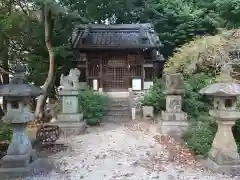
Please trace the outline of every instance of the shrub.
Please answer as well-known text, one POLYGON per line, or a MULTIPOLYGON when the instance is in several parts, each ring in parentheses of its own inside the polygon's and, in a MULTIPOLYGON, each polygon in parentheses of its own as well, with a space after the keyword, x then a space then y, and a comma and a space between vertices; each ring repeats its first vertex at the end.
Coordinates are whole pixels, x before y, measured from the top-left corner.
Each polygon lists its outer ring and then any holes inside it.
POLYGON ((213 140, 217 130, 217 126, 214 119, 212 117, 208 116, 199 116, 196 120, 196 124, 191 125, 186 133, 183 137, 186 143, 186 146, 194 151, 195 151, 196 154, 207 155, 212 145, 213 140))
MULTIPOLYGON (((215 134, 217 130, 217 124, 215 123, 215 119, 209 116, 208 112, 213 106, 212 102, 213 102, 212 98, 207 97, 199 95, 199 90, 204 87, 205 87, 209 84, 211 84, 215 81, 213 77, 208 76, 203 73, 199 74, 196 74, 187 79, 186 84, 185 96, 183 99, 183 109, 187 112, 189 117, 192 121, 193 125, 189 127, 189 128, 184 136, 185 141, 187 146, 193 150, 198 154, 206 155, 206 153, 210 150, 215 134)), ((232 129, 239 151, 240 151, 240 120, 238 120, 232 129)), ((238 110, 240 110, 240 103, 238 103, 238 110)))
POLYGON ((168 59, 167 63, 165 65, 164 71, 169 73, 174 72, 181 72, 186 76, 190 76, 195 73, 203 72, 207 74, 207 73, 211 73, 214 75, 218 75, 222 68, 223 68, 233 74, 237 75, 239 70, 234 68, 227 68, 226 64, 231 64, 239 66, 239 63, 235 61, 235 55, 231 53, 239 48, 240 46, 239 32, 239 28, 234 30, 229 30, 225 31, 225 30, 214 36, 208 36, 198 37, 194 39, 194 40, 190 42, 185 44, 176 50, 176 53, 172 57, 168 59))
POLYGON ((162 79, 156 79, 154 82, 153 86, 152 86, 145 92, 143 97, 141 101, 141 104, 144 105, 153 106, 155 111, 158 112, 164 109, 165 109, 165 100, 166 102, 165 96, 163 92, 164 92, 164 83, 162 79))
POLYGON ((0 141, 10 141, 12 136, 12 129, 9 127, 10 126, 1 122, 0 125, 0 141))
POLYGON ((212 100, 210 97, 204 96, 199 93, 200 90, 208 85, 213 83, 215 80, 216 79, 212 76, 207 75, 203 73, 197 73, 199 74, 195 74, 188 78, 185 82, 185 93, 183 99, 182 106, 183 104, 183 109, 188 115, 190 119, 193 119, 203 115, 208 115, 209 108, 212 107, 212 100))
POLYGON ((108 97, 92 90, 90 89, 86 89, 85 91, 81 91, 79 94, 80 112, 84 113, 83 114, 84 119, 86 119, 87 123, 90 124, 95 124, 99 123, 102 119, 104 115, 106 106, 108 101, 108 97))
MULTIPOLYGON (((165 65, 164 72, 171 73, 182 72, 186 79, 185 86, 185 94, 183 100, 183 110, 188 113, 189 118, 192 120, 193 125, 188 130, 184 138, 188 146, 199 154, 206 154, 211 146, 216 130, 216 123, 212 122, 208 114, 209 109, 213 107, 213 102, 211 98, 200 95, 199 90, 209 84, 214 83, 214 81, 221 81, 225 80, 230 81, 234 79, 240 80, 239 71, 239 65, 236 53, 240 46, 239 29, 234 30, 222 31, 218 35, 212 36, 197 37, 192 41, 185 44, 177 50, 175 54, 169 59, 165 65)), ((238 120, 233 128, 233 133, 240 150, 240 120, 238 120)))
POLYGON ((186 146, 191 149, 197 154, 205 155, 210 150, 212 143, 214 137, 217 129, 217 126, 213 118, 208 115, 209 109, 213 106, 213 102, 211 98, 207 96, 204 96, 199 93, 200 90, 210 84, 214 83, 215 79, 214 77, 204 73, 197 73, 199 74, 194 74, 188 78, 185 82, 185 94, 183 98, 183 110, 187 113, 190 120, 192 124, 191 124, 183 138, 186 142, 186 146))

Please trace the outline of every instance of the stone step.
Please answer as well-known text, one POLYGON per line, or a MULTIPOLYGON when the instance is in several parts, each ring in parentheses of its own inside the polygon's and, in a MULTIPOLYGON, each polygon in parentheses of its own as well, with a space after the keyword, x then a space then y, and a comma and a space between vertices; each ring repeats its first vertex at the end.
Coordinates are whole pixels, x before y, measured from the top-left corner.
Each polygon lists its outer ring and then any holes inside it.
POLYGON ((104 116, 104 122, 114 122, 118 123, 121 122, 119 123, 124 122, 122 123, 127 122, 131 121, 131 116, 106 116, 108 115, 104 116))
POLYGON ((107 111, 106 114, 108 116, 130 116, 130 114, 131 116, 130 111, 107 111))
POLYGON ((106 114, 104 118, 105 121, 112 122, 117 122, 115 123, 122 122, 129 122, 131 119, 130 106, 129 99, 126 97, 122 98, 116 97, 113 98, 112 96, 110 103, 109 101, 109 105, 106 108, 106 114))
POLYGON ((112 100, 108 103, 113 104, 117 104, 124 103, 122 104, 128 103, 129 105, 129 100, 128 99, 126 100, 112 100))
POLYGON ((112 98, 128 98, 129 96, 129 92, 105 92, 105 94, 112 98))
POLYGON ((126 100, 114 100, 110 101, 108 106, 129 106, 130 104, 128 99, 126 100))
POLYGON ((130 105, 110 105, 106 107, 106 109, 115 110, 129 109, 130 109, 130 105))
POLYGON ((128 106, 111 106, 107 108, 107 111, 130 111, 130 107, 128 106))

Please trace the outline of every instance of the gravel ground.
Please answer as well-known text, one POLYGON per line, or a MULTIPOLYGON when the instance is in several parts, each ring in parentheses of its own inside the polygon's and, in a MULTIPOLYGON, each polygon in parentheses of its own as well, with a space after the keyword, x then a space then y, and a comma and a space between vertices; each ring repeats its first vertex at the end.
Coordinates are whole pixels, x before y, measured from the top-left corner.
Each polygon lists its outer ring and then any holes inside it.
POLYGON ((122 125, 116 124, 105 124, 100 127, 90 128, 89 133, 73 137, 70 139, 62 139, 71 147, 66 151, 58 153, 49 157, 49 160, 53 161, 55 165, 59 167, 59 171, 53 171, 47 174, 43 174, 36 176, 23 179, 25 180, 97 180, 168 180, 239 180, 239 177, 232 178, 225 176, 209 172, 200 168, 200 166, 196 166, 195 168, 187 166, 184 167, 173 162, 169 162, 169 152, 153 138, 158 135, 154 125, 139 123, 122 125))

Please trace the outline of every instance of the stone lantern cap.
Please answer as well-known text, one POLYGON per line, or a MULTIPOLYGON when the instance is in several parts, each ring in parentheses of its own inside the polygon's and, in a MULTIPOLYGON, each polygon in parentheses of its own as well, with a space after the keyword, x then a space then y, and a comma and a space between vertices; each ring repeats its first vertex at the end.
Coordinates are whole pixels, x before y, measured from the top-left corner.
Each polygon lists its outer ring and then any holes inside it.
POLYGON ((200 93, 203 94, 214 96, 239 96, 240 94, 240 84, 234 83, 214 83, 216 84, 212 84, 200 90, 200 93))
POLYGON ((17 64, 15 67, 15 74, 9 84, 0 85, 0 96, 11 97, 35 97, 40 95, 44 93, 44 91, 40 88, 30 84, 24 79, 24 74, 26 70, 21 64, 17 64))

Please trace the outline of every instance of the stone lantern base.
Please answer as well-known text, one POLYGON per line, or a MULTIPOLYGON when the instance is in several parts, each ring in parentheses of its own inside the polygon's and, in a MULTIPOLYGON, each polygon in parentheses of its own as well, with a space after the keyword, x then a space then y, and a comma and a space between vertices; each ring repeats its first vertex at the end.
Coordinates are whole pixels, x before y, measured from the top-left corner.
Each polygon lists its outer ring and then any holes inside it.
POLYGON ((0 179, 17 179, 35 175, 40 173, 44 171, 45 173, 50 171, 54 168, 53 167, 47 160, 43 159, 36 159, 34 160, 30 158, 38 158, 34 155, 35 156, 25 156, 25 155, 21 157, 12 155, 12 156, 6 155, 8 156, 3 157, 0 168, 0 179))
MULTIPOLYGON (((39 173, 43 170, 47 169, 47 170, 51 169, 50 166, 47 161, 46 161, 42 159, 38 159, 37 154, 35 149, 32 149, 32 146, 30 141, 26 132, 26 128, 27 124, 26 122, 21 122, 19 123, 15 123, 11 124, 11 125, 13 132, 12 138, 10 143, 8 147, 7 154, 1 159, 0 164, 0 179, 2 178, 4 179, 17 178, 28 176, 39 173)), ((12 113, 5 116, 5 120, 9 118, 9 116, 12 120, 13 111, 12 113)), ((27 113, 23 113, 23 115, 31 117, 31 114, 27 113)))
POLYGON ((239 165, 227 164, 217 164, 214 159, 213 161, 211 158, 208 158, 204 160, 201 160, 201 162, 204 166, 205 167, 214 172, 227 174, 230 175, 238 175, 239 177, 240 173, 240 163, 239 165))
MULTIPOLYGON (((203 164, 208 168, 216 172, 234 175, 240 175, 240 157, 238 152, 236 143, 232 133, 232 127, 235 123, 235 120, 221 119, 221 117, 218 117, 217 124, 218 124, 218 128, 212 144, 212 147, 208 154, 208 159, 203 161, 203 164)), ((215 115, 217 111, 210 110, 210 115, 215 115)), ((239 112, 234 112, 237 113, 239 112)))

